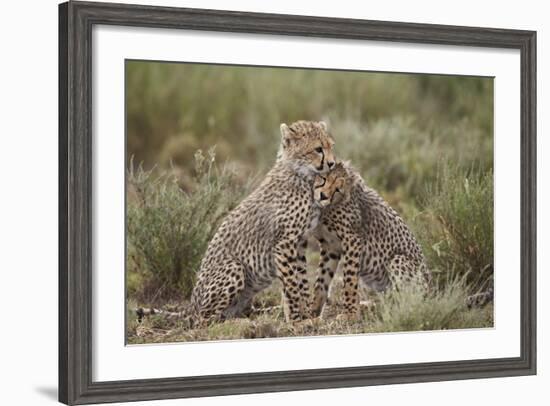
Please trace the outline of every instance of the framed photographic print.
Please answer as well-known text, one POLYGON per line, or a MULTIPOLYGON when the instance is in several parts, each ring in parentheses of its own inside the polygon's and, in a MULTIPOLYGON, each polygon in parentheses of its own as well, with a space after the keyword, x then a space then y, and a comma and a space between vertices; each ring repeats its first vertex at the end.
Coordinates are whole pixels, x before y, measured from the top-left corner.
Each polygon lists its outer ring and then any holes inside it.
POLYGON ((59 219, 59 312, 59 400, 67 404, 144 400, 536 374, 536 187, 536 32, 526 31, 68 1, 59 6, 59 219))

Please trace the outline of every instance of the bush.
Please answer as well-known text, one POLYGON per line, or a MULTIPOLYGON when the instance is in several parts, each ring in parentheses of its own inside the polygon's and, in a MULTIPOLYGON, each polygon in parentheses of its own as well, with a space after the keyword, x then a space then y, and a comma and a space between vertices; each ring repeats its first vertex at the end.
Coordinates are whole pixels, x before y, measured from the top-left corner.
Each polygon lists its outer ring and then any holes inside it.
POLYGON ((469 286, 475 291, 483 289, 491 283, 493 272, 493 175, 491 170, 483 171, 474 168, 465 172, 452 165, 447 165, 440 168, 437 180, 428 188, 424 203, 424 212, 416 219, 417 233, 423 242, 429 265, 437 271, 454 273, 466 276, 469 286))
POLYGON ((161 302, 174 297, 188 298, 192 290, 197 270, 208 243, 221 220, 237 203, 243 195, 243 187, 238 185, 232 172, 226 168, 220 169, 216 166, 214 150, 210 150, 205 158, 200 149, 195 155, 195 169, 189 191, 183 190, 174 171, 144 170, 141 165, 134 169, 132 161, 128 173, 127 229, 128 253, 128 276, 129 296, 136 296, 150 303, 161 302))
POLYGON ((380 332, 438 330, 484 327, 492 325, 492 308, 476 309, 468 309, 464 301, 467 295, 468 285, 464 277, 455 277, 446 281, 438 290, 428 293, 418 284, 411 283, 407 284, 402 284, 398 290, 393 290, 383 295, 377 308, 372 330, 380 332))

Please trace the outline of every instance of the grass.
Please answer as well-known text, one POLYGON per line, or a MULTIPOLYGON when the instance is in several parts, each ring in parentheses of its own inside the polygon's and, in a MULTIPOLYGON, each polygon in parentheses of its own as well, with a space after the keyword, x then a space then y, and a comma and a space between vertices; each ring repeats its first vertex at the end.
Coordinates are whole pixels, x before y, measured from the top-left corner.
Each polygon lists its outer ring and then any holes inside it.
MULTIPOLYGON (((130 310, 129 316, 128 343, 134 344, 172 342, 269 338, 300 336, 316 336, 392 332, 443 330, 490 327, 493 322, 493 311, 492 304, 482 308, 468 309, 464 302, 467 291, 464 280, 457 278, 450 282, 444 289, 428 294, 417 286, 409 286, 402 289, 384 294, 376 295, 362 293, 362 307, 360 320, 350 321, 336 317, 344 310, 338 300, 342 287, 341 275, 337 275, 334 285, 332 301, 322 319, 304 321, 294 325, 285 322, 280 307, 272 307, 280 303, 277 299, 273 304, 273 297, 280 298, 280 286, 276 284, 258 295, 255 305, 264 302, 270 303, 268 311, 255 314, 248 318, 235 319, 196 329, 188 329, 176 320, 169 320, 160 315, 146 318, 139 324, 130 310)), ((130 302, 129 309, 136 305, 130 302)), ((178 309, 176 304, 173 309, 178 309)))
POLYGON ((481 291, 491 285, 493 273, 493 174, 491 170, 483 171, 474 168, 464 171, 447 164, 439 169, 437 179, 429 187, 423 203, 424 210, 415 223, 416 233, 424 243, 424 250, 433 271, 440 275, 458 275, 465 277, 473 291, 481 291))
POLYGON ((427 293, 420 285, 411 284, 400 286, 399 291, 392 291, 383 295, 377 314, 373 322, 373 330, 380 332, 416 331, 429 330, 442 330, 481 327, 485 327, 492 324, 492 309, 468 309, 465 304, 464 299, 469 293, 467 282, 459 277, 455 277, 451 280, 447 280, 439 289, 427 293))
MULTIPOLYGON (((493 80, 489 78, 263 68, 139 62, 127 62, 127 147, 129 156, 127 194, 127 268, 128 342, 133 343, 321 335, 450 329, 493 326, 492 305, 479 310, 465 307, 464 298, 493 284, 493 80), (273 162, 279 142, 279 124, 299 119, 326 120, 336 141, 335 152, 340 159, 351 160, 369 185, 377 190, 405 219, 421 244, 437 284, 429 294, 413 286, 382 295, 362 294, 362 300, 375 305, 364 308, 361 320, 355 322, 339 321, 341 277, 336 275, 333 300, 326 318, 296 326, 284 323, 280 307, 281 287, 277 282, 254 298, 258 312, 249 319, 233 320, 190 331, 176 321, 154 316, 138 324, 130 309, 138 306, 180 310, 189 297, 203 252, 220 221, 263 176, 273 162)), ((318 252, 308 251, 312 279, 318 252)))

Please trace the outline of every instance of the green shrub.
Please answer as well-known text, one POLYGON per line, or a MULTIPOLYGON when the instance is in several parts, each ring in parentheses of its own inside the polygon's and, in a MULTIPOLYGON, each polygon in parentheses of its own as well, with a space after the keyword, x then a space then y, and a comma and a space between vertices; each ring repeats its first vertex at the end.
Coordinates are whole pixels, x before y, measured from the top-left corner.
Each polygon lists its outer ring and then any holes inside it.
POLYGON ((214 150, 210 150, 206 157, 199 150, 195 155, 195 169, 189 191, 183 190, 174 171, 144 170, 141 165, 134 169, 132 161, 128 173, 127 230, 128 252, 128 273, 127 280, 130 294, 136 295, 150 303, 167 300, 173 297, 188 298, 192 290, 196 272, 208 243, 221 220, 237 203, 243 194, 243 187, 236 182, 234 174, 226 168, 220 169, 216 166, 214 150))
POLYGON ((440 168, 437 180, 428 188, 424 203, 424 211, 415 222, 417 233, 423 242, 429 265, 437 271, 465 275, 470 286, 475 291, 485 288, 491 281, 493 273, 493 174, 491 170, 485 171, 474 168, 467 171, 459 170, 456 166, 447 165, 440 168))
POLYGON ((492 325, 492 308, 476 309, 468 309, 465 303, 465 299, 468 294, 468 285, 465 278, 456 276, 448 280, 438 289, 429 293, 424 290, 421 285, 412 283, 400 285, 399 289, 388 292, 382 296, 376 311, 376 317, 372 325, 372 330, 380 332, 405 331, 440 330, 466 328, 486 327, 492 325))

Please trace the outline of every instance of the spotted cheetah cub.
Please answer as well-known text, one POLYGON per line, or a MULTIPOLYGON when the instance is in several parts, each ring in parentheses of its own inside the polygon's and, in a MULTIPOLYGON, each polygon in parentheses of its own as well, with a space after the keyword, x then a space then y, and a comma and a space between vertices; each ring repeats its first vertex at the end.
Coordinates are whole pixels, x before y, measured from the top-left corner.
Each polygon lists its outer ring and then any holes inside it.
POLYGON ((311 307, 313 316, 320 316, 326 302, 330 284, 339 263, 343 271, 344 285, 344 307, 347 317, 356 317, 359 305, 358 286, 359 278, 369 287, 377 291, 384 291, 393 281, 420 276, 420 280, 427 284, 430 279, 421 249, 410 230, 395 210, 390 207, 377 193, 366 185, 358 172, 347 163, 338 162, 329 174, 316 177, 314 185, 314 197, 323 207, 319 225, 313 232, 321 247, 318 275, 315 283, 311 307))
POLYGON ((287 320, 298 320, 307 316, 308 304, 302 296, 300 291, 308 281, 305 277, 304 236, 316 223, 321 209, 314 202, 312 190, 316 173, 326 173, 335 163, 332 150, 334 142, 323 122, 298 121, 289 126, 281 124, 281 146, 276 163, 256 190, 241 202, 224 220, 211 241, 203 258, 192 295, 189 311, 193 320, 198 323, 241 316, 250 306, 252 299, 256 294, 270 285, 276 277, 282 280, 287 320))

